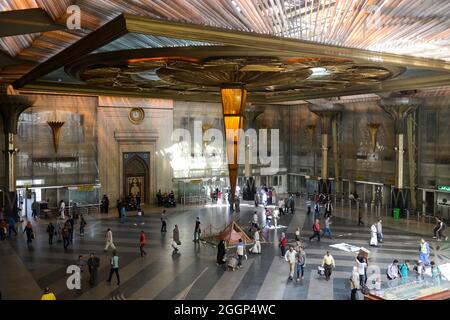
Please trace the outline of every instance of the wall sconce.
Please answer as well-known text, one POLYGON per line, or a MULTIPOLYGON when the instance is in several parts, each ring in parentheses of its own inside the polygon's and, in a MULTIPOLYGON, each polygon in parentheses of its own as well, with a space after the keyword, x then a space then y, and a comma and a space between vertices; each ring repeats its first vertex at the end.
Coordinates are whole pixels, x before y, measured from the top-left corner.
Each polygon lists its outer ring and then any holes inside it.
POLYGON ((314 124, 306 126, 307 134, 308 134, 309 142, 310 146, 314 145, 313 144, 314 135, 316 126, 317 125, 314 124))
POLYGON ((46 123, 50 126, 51 130, 52 128, 53 142, 55 153, 59 152, 58 151, 60 139, 61 127, 66 123, 63 121, 49 121, 46 123))
POLYGON ((243 129, 244 119, 243 115, 245 107, 247 91, 244 84, 236 83, 238 84, 224 84, 220 90, 223 113, 224 125, 226 136, 228 164, 231 193, 232 198, 234 201, 238 172, 238 142, 239 138, 238 133, 238 129, 243 129))
POLYGON ((377 136, 380 125, 379 123, 368 123, 367 125, 369 129, 371 138, 371 142, 372 152, 375 152, 377 141, 377 136))

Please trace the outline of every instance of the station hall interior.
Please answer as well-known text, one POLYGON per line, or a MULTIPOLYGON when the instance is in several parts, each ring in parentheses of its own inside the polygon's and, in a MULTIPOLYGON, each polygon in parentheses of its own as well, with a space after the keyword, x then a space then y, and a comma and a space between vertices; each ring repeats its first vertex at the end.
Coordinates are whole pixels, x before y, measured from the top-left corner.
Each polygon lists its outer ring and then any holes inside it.
POLYGON ((383 0, 1 0, 0 5, 0 218, 0 300, 37 300, 51 292, 59 300, 195 300, 341 300, 358 299, 373 300, 450 299, 450 248, 445 231, 450 219, 450 2, 445 0, 421 1, 383 0), (71 265, 81 266, 81 288, 67 286, 67 268, 71 265), (306 265, 288 260, 291 246, 300 258, 300 246, 306 254, 306 265), (110 269, 112 248, 118 254, 120 279, 110 269), (93 277, 91 253, 95 253, 100 263, 93 277), (348 285, 355 271, 364 279, 348 285), (327 250, 334 257, 333 268, 328 269, 327 250), (108 248, 110 229, 115 243, 108 248), (319 223, 319 240, 312 238, 319 223), (395 280, 388 274, 397 267, 395 280), (66 225, 71 239, 65 240, 66 225), (48 232, 51 221, 55 230, 48 232))

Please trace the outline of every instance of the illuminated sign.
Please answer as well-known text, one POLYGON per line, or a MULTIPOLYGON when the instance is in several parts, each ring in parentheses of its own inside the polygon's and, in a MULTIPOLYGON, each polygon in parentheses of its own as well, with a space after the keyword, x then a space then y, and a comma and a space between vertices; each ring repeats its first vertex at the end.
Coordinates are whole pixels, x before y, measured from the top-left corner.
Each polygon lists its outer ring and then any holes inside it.
POLYGON ((445 191, 450 192, 450 186, 448 185, 439 185, 438 188, 439 191, 445 191))

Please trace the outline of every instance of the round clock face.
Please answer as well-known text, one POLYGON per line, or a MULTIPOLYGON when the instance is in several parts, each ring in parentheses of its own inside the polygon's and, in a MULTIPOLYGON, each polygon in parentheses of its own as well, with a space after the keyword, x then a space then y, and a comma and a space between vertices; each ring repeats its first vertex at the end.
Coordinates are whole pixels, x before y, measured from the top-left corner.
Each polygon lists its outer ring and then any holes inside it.
POLYGON ((134 108, 130 110, 129 117, 130 121, 134 123, 135 124, 139 124, 144 118, 145 114, 143 109, 141 108, 134 108))

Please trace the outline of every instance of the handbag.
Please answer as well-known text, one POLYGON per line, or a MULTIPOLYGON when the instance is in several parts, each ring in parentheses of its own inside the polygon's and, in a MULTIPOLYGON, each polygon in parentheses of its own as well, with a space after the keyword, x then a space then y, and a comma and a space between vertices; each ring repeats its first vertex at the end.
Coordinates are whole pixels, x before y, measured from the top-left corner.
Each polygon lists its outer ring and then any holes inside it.
POLYGON ((31 234, 31 239, 35 240, 33 239, 35 239, 35 234, 33 231, 31 234))
POLYGON ((176 241, 177 245, 181 245, 181 241, 179 240, 176 241))

